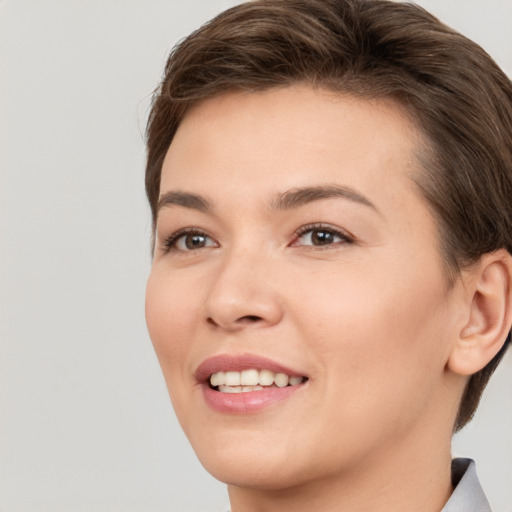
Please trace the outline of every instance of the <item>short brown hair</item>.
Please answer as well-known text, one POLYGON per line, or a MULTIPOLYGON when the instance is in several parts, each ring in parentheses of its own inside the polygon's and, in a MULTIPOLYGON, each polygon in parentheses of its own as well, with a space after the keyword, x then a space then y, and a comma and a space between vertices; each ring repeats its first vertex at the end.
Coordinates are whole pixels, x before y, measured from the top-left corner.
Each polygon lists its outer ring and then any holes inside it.
MULTIPOLYGON (((255 0, 225 11, 181 42, 170 55, 162 82, 154 97, 147 130, 146 190, 155 223, 163 160, 179 125, 189 108, 200 101, 234 90, 255 91, 302 82, 318 87, 362 97, 391 98, 404 106, 423 134, 427 150, 421 154, 423 172, 414 179, 433 210, 439 227, 441 250, 452 276, 460 269, 477 261, 483 254, 503 248, 512 254, 512 83, 491 58, 476 44, 449 28, 417 5, 382 0, 255 0)), ((469 378, 454 428, 459 430, 472 418, 484 388, 510 342, 510 332, 501 350, 487 366, 469 378)))

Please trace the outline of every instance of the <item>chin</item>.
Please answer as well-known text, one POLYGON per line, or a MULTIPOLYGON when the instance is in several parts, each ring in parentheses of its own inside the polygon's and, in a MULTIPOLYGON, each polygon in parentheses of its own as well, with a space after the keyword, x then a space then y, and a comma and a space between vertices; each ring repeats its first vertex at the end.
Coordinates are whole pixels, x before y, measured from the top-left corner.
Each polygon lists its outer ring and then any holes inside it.
POLYGON ((304 479, 300 478, 289 464, 283 464, 276 468, 263 464, 252 464, 247 461, 240 461, 235 463, 234 461, 225 462, 218 460, 210 462, 208 461, 204 464, 205 469, 216 479, 228 485, 248 489, 274 491, 291 488, 304 483, 304 479))
POLYGON ((239 441, 230 443, 218 443, 214 438, 204 443, 191 443, 203 467, 216 479, 229 485, 246 488, 274 490, 292 487, 304 480, 305 475, 300 475, 300 466, 290 454, 280 453, 279 448, 275 449, 275 444, 271 443, 267 444, 264 439, 260 442, 256 442, 252 436, 252 441, 247 441, 242 445, 239 441))

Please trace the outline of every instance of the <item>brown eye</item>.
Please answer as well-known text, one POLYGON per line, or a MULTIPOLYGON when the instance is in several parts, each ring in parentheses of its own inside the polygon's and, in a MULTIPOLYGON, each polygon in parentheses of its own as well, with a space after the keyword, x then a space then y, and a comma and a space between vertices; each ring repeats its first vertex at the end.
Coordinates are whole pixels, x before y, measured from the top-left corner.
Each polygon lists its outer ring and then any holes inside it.
POLYGON ((334 233, 328 231, 322 230, 313 230, 310 236, 312 245, 326 245, 331 244, 337 241, 334 233))
POLYGON ((165 252, 174 251, 188 252, 209 247, 217 247, 217 243, 210 237, 203 232, 195 231, 181 231, 172 235, 165 241, 164 246, 165 252))
POLYGON ((296 233, 297 237, 291 246, 327 247, 332 246, 335 247, 354 243, 354 238, 342 230, 333 228, 334 227, 319 225, 307 225, 299 229, 296 233))
POLYGON ((300 234, 297 241, 294 245, 311 246, 326 246, 350 241, 346 236, 333 230, 322 228, 317 228, 315 229, 309 229, 300 234))
POLYGON ((207 243, 207 238, 205 235, 197 234, 188 234, 183 236, 183 242, 186 248, 190 250, 205 247, 207 243))

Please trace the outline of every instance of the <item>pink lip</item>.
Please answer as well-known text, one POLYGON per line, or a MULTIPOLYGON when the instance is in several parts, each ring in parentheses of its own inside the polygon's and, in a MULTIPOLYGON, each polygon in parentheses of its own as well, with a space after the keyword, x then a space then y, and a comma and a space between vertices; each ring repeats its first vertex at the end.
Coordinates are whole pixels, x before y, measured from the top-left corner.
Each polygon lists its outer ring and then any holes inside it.
POLYGON ((301 373, 266 358, 249 354, 239 355, 220 355, 212 357, 202 362, 195 372, 195 376, 201 387, 204 399, 209 406, 218 412, 244 414, 257 412, 271 405, 286 399, 304 386, 304 384, 280 388, 272 387, 257 391, 241 393, 223 393, 210 388, 208 379, 211 375, 220 371, 241 371, 245 369, 268 369, 276 373, 281 372, 291 376, 306 376, 301 373))

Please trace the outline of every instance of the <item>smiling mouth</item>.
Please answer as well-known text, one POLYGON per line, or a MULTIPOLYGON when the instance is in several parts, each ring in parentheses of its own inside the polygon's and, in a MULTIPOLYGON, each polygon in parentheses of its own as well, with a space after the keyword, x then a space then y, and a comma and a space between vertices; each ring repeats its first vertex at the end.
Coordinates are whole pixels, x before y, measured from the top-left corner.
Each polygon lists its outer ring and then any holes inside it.
POLYGON ((256 391, 260 391, 271 388, 281 388, 300 385, 307 381, 307 377, 290 375, 280 372, 274 372, 268 369, 262 369, 260 370, 253 368, 240 371, 222 371, 211 374, 209 378, 210 388, 223 393, 244 393, 256 391))

